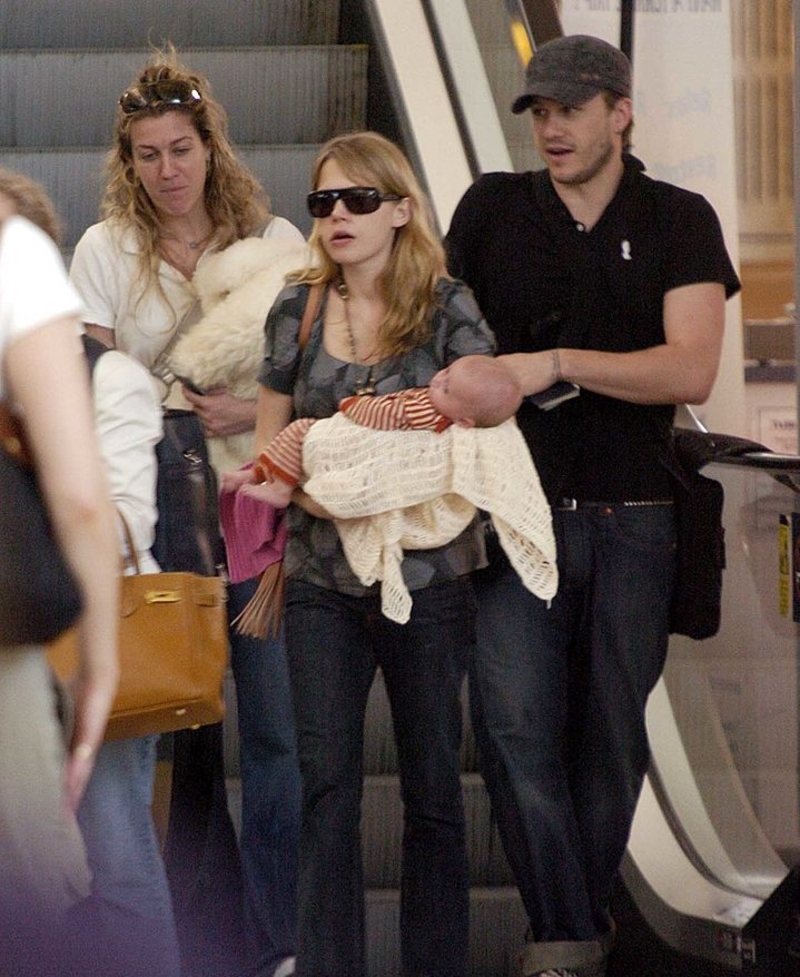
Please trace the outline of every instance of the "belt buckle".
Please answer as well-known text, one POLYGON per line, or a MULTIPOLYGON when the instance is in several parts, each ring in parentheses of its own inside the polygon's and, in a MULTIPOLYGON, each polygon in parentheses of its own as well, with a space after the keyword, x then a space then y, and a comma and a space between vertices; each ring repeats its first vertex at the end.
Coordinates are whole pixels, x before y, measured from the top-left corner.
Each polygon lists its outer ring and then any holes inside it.
POLYGON ((579 505, 578 500, 574 498, 562 498, 560 508, 565 511, 576 511, 579 505))

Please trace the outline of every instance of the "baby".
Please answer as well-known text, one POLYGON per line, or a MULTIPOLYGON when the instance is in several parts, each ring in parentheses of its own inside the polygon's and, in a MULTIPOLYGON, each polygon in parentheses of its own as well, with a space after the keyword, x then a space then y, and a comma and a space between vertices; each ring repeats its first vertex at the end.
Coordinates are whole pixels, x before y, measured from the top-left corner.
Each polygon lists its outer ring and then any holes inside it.
MULTIPOLYGON (((519 408, 522 398, 517 380, 508 368, 498 360, 484 356, 472 355, 459 358, 435 375, 427 388, 413 388, 378 396, 351 396, 340 402, 339 412, 356 424, 373 430, 390 431, 424 430, 440 433, 453 424, 466 428, 495 427, 514 415, 519 408)), ((286 507, 303 474, 303 444, 310 427, 331 419, 299 418, 283 429, 260 455, 255 466, 256 485, 245 487, 247 493, 278 508, 286 507)))
POLYGON ((459 358, 434 376, 429 386, 378 396, 347 397, 334 415, 321 419, 299 419, 282 430, 259 457, 252 474, 265 481, 247 483, 227 494, 223 485, 221 508, 230 571, 261 550, 264 536, 257 513, 274 514, 288 504, 295 486, 302 480, 303 488, 334 520, 349 567, 364 587, 381 582, 381 610, 386 617, 403 625, 409 618, 412 600, 401 569, 407 551, 440 547, 463 532, 481 509, 490 516, 500 542, 526 587, 544 600, 552 599, 557 587, 556 553, 550 511, 529 452, 513 416, 522 402, 518 382, 504 362, 480 355, 459 358), (248 509, 247 500, 258 504, 248 509))

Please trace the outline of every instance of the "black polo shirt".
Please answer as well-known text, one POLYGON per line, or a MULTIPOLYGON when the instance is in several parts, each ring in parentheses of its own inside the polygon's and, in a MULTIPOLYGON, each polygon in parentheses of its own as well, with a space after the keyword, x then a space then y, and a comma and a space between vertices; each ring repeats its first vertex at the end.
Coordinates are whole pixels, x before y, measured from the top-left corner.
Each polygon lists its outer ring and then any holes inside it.
MULTIPOLYGON (((450 271, 472 287, 482 311, 497 336, 499 353, 539 351, 557 346, 623 352, 647 348, 664 342, 663 301, 668 290, 693 283, 721 282, 731 297, 741 287, 726 250, 717 216, 704 197, 645 176, 640 161, 628 155, 619 189, 596 225, 588 232, 575 221, 556 193, 546 170, 521 174, 495 173, 484 175, 465 193, 455 213, 447 239, 450 271)), ((674 420, 674 406, 637 405, 583 390, 579 397, 547 412, 525 403, 517 416, 549 499, 554 503, 566 496, 584 500, 629 501, 670 497, 669 479, 662 463, 665 435, 674 420)))

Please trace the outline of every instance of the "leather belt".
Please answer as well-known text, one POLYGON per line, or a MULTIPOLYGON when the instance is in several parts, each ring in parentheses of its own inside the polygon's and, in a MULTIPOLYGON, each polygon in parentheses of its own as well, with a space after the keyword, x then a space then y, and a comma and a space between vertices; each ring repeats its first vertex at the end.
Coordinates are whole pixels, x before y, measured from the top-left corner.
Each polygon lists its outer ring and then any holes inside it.
POLYGON ((645 500, 614 502, 592 501, 584 501, 571 498, 562 498, 559 504, 553 507, 558 511, 576 511, 582 509, 597 509, 611 511, 616 508, 631 508, 674 505, 673 500, 645 500))

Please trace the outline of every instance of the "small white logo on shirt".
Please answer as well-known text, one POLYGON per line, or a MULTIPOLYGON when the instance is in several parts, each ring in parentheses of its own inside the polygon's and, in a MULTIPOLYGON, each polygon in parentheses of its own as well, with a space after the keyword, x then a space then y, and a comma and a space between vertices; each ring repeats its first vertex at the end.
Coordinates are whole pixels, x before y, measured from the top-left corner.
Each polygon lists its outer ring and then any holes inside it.
POLYGON ((628 261, 632 260, 631 251, 631 246, 629 241, 626 239, 621 241, 621 255, 624 260, 628 261))

